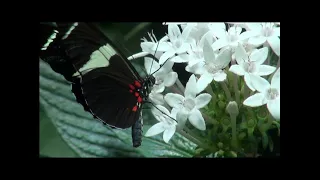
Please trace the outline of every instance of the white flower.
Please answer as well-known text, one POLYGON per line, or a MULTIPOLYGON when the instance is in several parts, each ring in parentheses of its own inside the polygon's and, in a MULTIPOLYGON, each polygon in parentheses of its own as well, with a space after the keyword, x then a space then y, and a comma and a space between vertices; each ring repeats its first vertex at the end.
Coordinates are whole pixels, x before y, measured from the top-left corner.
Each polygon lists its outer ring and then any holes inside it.
POLYGON ((190 59, 187 66, 186 66, 185 70, 192 73, 199 74, 196 69, 198 69, 197 64, 200 65, 202 63, 198 64, 200 62, 204 62, 204 57, 203 52, 204 42, 206 41, 210 44, 211 44, 216 41, 216 39, 213 34, 212 31, 209 31, 205 34, 204 34, 200 40, 192 39, 190 41, 190 47, 191 47, 188 52, 190 59))
POLYGON ((153 107, 152 112, 155 117, 155 118, 160 122, 154 125, 149 129, 148 130, 145 135, 147 137, 154 136, 163 132, 163 139, 167 144, 174 134, 176 130, 176 126, 177 124, 173 119, 177 118, 176 117, 176 112, 172 111, 170 114, 169 112, 166 108, 160 105, 156 105, 156 107, 159 109, 154 108, 153 107))
POLYGON ((165 103, 163 94, 160 94, 163 92, 164 88, 162 89, 163 88, 156 85, 155 84, 152 88, 151 93, 150 91, 148 98, 149 96, 149 100, 155 104, 159 105, 163 105, 165 103))
POLYGON ((205 35, 210 31, 211 31, 210 34, 212 35, 214 35, 210 37, 217 39, 215 38, 216 34, 220 34, 225 32, 225 24, 223 23, 203 23, 199 22, 201 23, 188 23, 187 26, 192 26, 191 31, 189 37, 197 41, 201 41, 199 40, 203 38, 204 34, 205 35))
POLYGON ((242 33, 242 28, 233 26, 228 31, 223 34, 217 34, 219 39, 212 44, 212 48, 215 50, 217 50, 224 47, 229 47, 233 48, 237 46, 238 42, 242 43, 242 41, 254 36, 256 36, 258 33, 255 31, 246 31, 242 33))
POLYGON ((250 29, 250 30, 254 31, 258 33, 258 35, 254 37, 251 37, 248 42, 251 44, 258 46, 263 44, 266 42, 268 43, 274 52, 278 56, 280 56, 280 38, 279 40, 280 34, 280 27, 277 27, 275 23, 247 23, 247 25, 250 29))
POLYGON ((160 69, 160 65, 155 61, 151 58, 147 57, 145 57, 145 68, 148 74, 153 74, 153 75, 155 79, 155 86, 157 86, 157 92, 163 92, 165 88, 165 87, 169 87, 173 85, 176 82, 178 75, 177 73, 172 71, 172 68, 174 63, 170 61, 167 61, 160 69))
POLYGON ((205 41, 203 49, 204 59, 204 61, 198 63, 197 68, 195 71, 200 74, 201 74, 201 76, 198 81, 197 84, 198 93, 202 91, 211 83, 213 79, 216 81, 221 82, 225 80, 227 75, 226 74, 222 69, 224 68, 230 63, 231 59, 231 51, 228 49, 223 50, 216 56, 216 55, 210 45, 205 41))
POLYGON ((146 39, 147 38, 142 38, 142 41, 140 45, 142 49, 143 52, 145 52, 145 54, 151 54, 155 56, 155 57, 159 59, 164 52, 164 50, 162 50, 162 51, 157 48, 158 43, 164 42, 168 40, 168 38, 169 37, 165 36, 159 40, 159 42, 157 40, 153 32, 153 30, 150 34, 148 31, 148 35, 151 41, 151 42, 146 39), (157 49, 158 50, 155 54, 155 49, 157 49))
MULTIPOLYGON (((160 51, 165 51, 165 53, 161 56, 159 60, 159 64, 163 64, 167 59, 170 59, 171 61, 179 63, 188 61, 188 54, 186 53, 189 48, 189 44, 186 42, 193 27, 192 26, 188 26, 184 29, 182 33, 181 33, 179 28, 177 25, 173 24, 169 24, 168 27, 168 35, 170 42, 160 42, 158 48, 156 48, 160 51)), ((155 45, 153 50, 157 50, 156 49, 155 45)))
POLYGON ((271 84, 265 79, 261 77, 255 75, 251 75, 252 85, 256 88, 259 93, 257 93, 247 98, 243 103, 244 105, 252 107, 263 106, 261 105, 267 104, 267 107, 269 111, 274 118, 278 120, 280 119, 280 68, 279 68, 272 77, 271 84))
POLYGON ((164 25, 168 25, 172 24, 177 25, 184 25, 188 23, 186 22, 165 22, 161 23, 164 25))
MULTIPOLYGON (((249 40, 244 40, 246 41, 243 41, 242 45, 244 48, 248 56, 249 55, 254 51, 252 50, 254 50, 259 46, 255 46, 251 44, 250 45, 247 41, 249 40)), ((231 52, 233 52, 232 56, 232 60, 234 61, 236 60, 235 57, 235 51, 235 50, 231 52)))
POLYGON ((178 110, 177 115, 177 120, 179 124, 179 127, 181 128, 185 125, 187 118, 191 124, 195 127, 200 130, 205 130, 206 128, 204 120, 201 113, 199 109, 204 107, 205 106, 209 103, 211 99, 211 95, 206 93, 201 94, 197 96, 196 79, 195 75, 191 75, 188 82, 187 82, 185 91, 183 96, 179 94, 171 93, 166 94, 164 98, 167 103, 176 110, 178 110))
POLYGON ((251 74, 252 74, 260 76, 264 76, 269 75, 275 71, 276 69, 275 67, 267 65, 263 65, 262 63, 267 59, 268 53, 268 47, 260 48, 262 49, 252 51, 252 53, 248 56, 243 46, 239 43, 239 44, 235 51, 235 57, 238 64, 239 65, 232 65, 229 70, 230 71, 240 76, 244 76, 244 79, 248 87, 253 91, 256 91, 251 82, 250 75, 251 74))
POLYGON ((243 22, 240 23, 236 22, 228 22, 226 23, 231 24, 235 26, 241 27, 247 30, 249 29, 247 25, 247 23, 243 22))
POLYGON ((209 23, 209 25, 208 25, 210 30, 213 34, 216 37, 214 38, 219 38, 225 36, 226 32, 226 27, 225 23, 209 23))
POLYGON ((141 39, 144 42, 141 42, 140 47, 141 45, 142 52, 137 53, 128 57, 128 60, 132 60, 147 56, 148 54, 152 54, 154 56, 158 59, 162 56, 165 50, 161 49, 160 50, 157 48, 159 43, 164 42, 168 40, 168 36, 165 36, 158 41, 152 31, 150 34, 148 31, 148 35, 151 41, 148 41, 145 37, 141 39))

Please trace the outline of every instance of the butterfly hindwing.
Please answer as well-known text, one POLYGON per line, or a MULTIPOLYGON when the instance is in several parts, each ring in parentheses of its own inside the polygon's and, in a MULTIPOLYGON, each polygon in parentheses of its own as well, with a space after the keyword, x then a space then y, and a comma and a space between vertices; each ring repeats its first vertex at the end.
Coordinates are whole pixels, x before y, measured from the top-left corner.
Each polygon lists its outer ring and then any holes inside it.
MULTIPOLYGON (((91 108, 92 113, 96 116, 101 120, 110 125, 121 128, 127 128, 132 126, 139 117, 140 107, 137 103, 137 97, 134 92, 130 92, 129 84, 132 84, 135 80, 127 77, 121 69, 115 65, 115 66, 97 68, 87 73, 83 76, 81 76, 81 89, 85 102, 79 98, 78 102, 80 101, 86 110, 86 105, 91 108), (132 109, 137 106, 136 110, 132 109)), ((114 55, 110 60, 110 64, 114 63, 121 62, 120 56, 114 55)))

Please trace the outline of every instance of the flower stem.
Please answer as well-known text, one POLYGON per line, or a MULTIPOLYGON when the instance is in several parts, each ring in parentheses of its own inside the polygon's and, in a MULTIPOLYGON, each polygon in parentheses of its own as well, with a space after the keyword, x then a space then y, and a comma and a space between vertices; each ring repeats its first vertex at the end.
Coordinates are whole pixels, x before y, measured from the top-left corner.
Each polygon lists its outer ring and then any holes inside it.
POLYGON ((193 137, 197 139, 201 139, 201 137, 200 137, 192 131, 187 127, 186 126, 182 129, 193 137))
POLYGON ((229 87, 227 87, 225 82, 220 82, 221 85, 223 89, 224 90, 227 97, 227 99, 229 102, 232 101, 231 94, 228 88, 229 87))
POLYGON ((210 147, 204 143, 192 136, 183 130, 179 130, 178 132, 183 136, 200 147, 204 149, 208 149, 215 152, 216 150, 216 148, 212 147, 210 147))
POLYGON ((170 88, 172 92, 183 95, 183 91, 182 93, 181 90, 176 86, 178 85, 173 85, 175 86, 171 86, 170 88))
POLYGON ((238 87, 238 76, 235 74, 234 73, 232 77, 234 78, 232 79, 234 91, 237 104, 240 104, 240 95, 238 87))
POLYGON ((269 65, 270 65, 270 61, 273 54, 272 49, 267 46, 264 46, 266 45, 263 46, 268 48, 268 55, 266 61, 262 64, 269 65))
POLYGON ((248 98, 249 94, 249 88, 246 84, 245 82, 244 85, 244 100, 248 98))
POLYGON ((127 41, 135 35, 140 31, 141 31, 147 27, 148 26, 152 24, 148 22, 143 22, 145 23, 140 23, 136 26, 128 33, 124 36, 124 40, 127 41))
POLYGON ((228 64, 225 68, 228 72, 229 70, 229 66, 228 64))
POLYGON ((236 148, 237 146, 237 140, 236 125, 236 115, 232 114, 230 114, 231 121, 232 135, 232 142, 231 142, 234 147, 236 148))
POLYGON ((202 113, 202 115, 205 121, 209 122, 213 124, 218 124, 218 121, 213 118, 211 118, 207 115, 204 113, 202 113))
POLYGON ((270 113, 269 113, 267 125, 268 130, 270 128, 274 120, 274 119, 270 113))
POLYGON ((248 112, 250 115, 255 121, 256 123, 257 121, 256 117, 251 107, 247 107, 248 112))
POLYGON ((281 67, 280 66, 280 56, 277 63, 277 68, 281 67))
POLYGON ((206 87, 206 91, 212 96, 211 102, 212 100, 213 106, 215 108, 217 101, 217 97, 215 93, 214 93, 210 84, 206 87))
POLYGON ((185 88, 182 84, 179 79, 176 80, 176 84, 182 93, 183 92, 185 91, 185 88))

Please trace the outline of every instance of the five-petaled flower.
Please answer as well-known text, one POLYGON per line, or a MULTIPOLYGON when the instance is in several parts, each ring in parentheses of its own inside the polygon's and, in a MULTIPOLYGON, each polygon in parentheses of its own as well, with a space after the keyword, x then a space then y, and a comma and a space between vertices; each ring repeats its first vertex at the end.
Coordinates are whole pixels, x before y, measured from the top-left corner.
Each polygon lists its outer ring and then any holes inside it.
POLYGON ((280 38, 279 40, 280 34, 280 27, 278 27, 277 28, 276 23, 247 23, 248 28, 252 31, 257 33, 257 36, 251 37, 250 37, 248 41, 249 43, 254 45, 257 46, 264 44, 266 42, 268 43, 274 52, 277 56, 280 56, 280 38))
POLYGON ((145 57, 145 68, 148 74, 153 74, 153 75, 155 79, 155 83, 150 94, 149 95, 149 99, 153 102, 157 104, 164 104, 163 95, 159 93, 161 93, 164 91, 165 87, 169 87, 173 85, 176 81, 178 77, 177 73, 172 71, 172 68, 174 63, 170 61, 166 62, 163 66, 161 66, 155 61, 151 58, 147 57, 145 57))
POLYGON ((217 50, 221 48, 226 48, 230 47, 232 49, 236 47, 239 42, 241 43, 245 40, 249 38, 257 35, 257 32, 255 31, 251 31, 251 30, 240 33, 242 32, 242 28, 240 27, 233 26, 229 28, 228 32, 226 32, 223 34, 217 34, 219 39, 212 44, 212 48, 215 50, 217 50))
POLYGON ((255 91, 255 89, 251 82, 251 74, 262 76, 270 75, 272 73, 276 70, 276 68, 272 66, 261 64, 267 59, 268 53, 268 47, 260 48, 262 49, 255 50, 248 56, 243 46, 239 43, 239 44, 235 51, 235 57, 238 64, 239 65, 232 65, 229 70, 234 73, 240 76, 244 76, 244 79, 248 87, 253 91, 255 91))
POLYGON ((146 133, 145 136, 147 137, 154 136, 163 132, 163 139, 167 144, 174 134, 175 133, 177 124, 175 120, 177 111, 172 110, 171 113, 165 107, 160 105, 156 105, 157 108, 154 108, 153 107, 152 112, 155 117, 159 122, 151 127, 146 133))
POLYGON ((153 51, 154 50, 158 49, 160 51, 164 51, 164 54, 160 57, 159 62, 159 64, 163 64, 165 62, 169 59, 169 60, 177 63, 188 62, 188 56, 186 52, 187 52, 189 48, 189 43, 188 45, 187 40, 191 31, 193 27, 192 26, 188 26, 184 29, 182 33, 181 32, 179 28, 176 24, 169 24, 168 27, 168 35, 170 42, 159 42, 159 44, 158 45, 153 47, 153 51))
POLYGON ((201 75, 201 76, 198 81, 197 84, 198 93, 204 90, 212 81, 213 80, 220 82, 224 81, 225 80, 227 76, 223 69, 224 68, 228 65, 231 60, 231 52, 228 48, 223 50, 218 54, 215 53, 212 48, 206 40, 204 43, 203 52, 204 60, 198 63, 195 70, 196 73, 201 75))
POLYGON ((206 93, 201 94, 197 96, 197 92, 198 92, 196 84, 197 84, 195 75, 191 75, 186 85, 185 91, 183 96, 179 94, 171 93, 166 94, 164 98, 167 103, 176 110, 178 110, 177 115, 177 119, 180 128, 184 126, 186 122, 187 118, 191 124, 195 127, 200 130, 205 130, 206 126, 202 115, 199 109, 204 107, 205 106, 209 103, 211 99, 211 95, 206 93))
POLYGON ((279 68, 272 77, 271 84, 265 79, 261 77, 254 75, 250 75, 251 77, 252 84, 259 93, 257 93, 247 98, 243 103, 244 105, 252 107, 257 107, 266 104, 269 111, 274 118, 278 120, 280 119, 280 68, 279 68))

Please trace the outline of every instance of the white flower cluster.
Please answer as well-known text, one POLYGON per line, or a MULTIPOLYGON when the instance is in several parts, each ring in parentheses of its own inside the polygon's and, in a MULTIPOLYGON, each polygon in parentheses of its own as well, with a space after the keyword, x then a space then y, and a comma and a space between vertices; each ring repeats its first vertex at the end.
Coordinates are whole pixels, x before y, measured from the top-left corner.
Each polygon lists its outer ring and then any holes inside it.
POLYGON ((151 136, 159 134, 163 132, 163 138, 165 142, 169 141, 176 131, 183 128, 187 120, 195 127, 200 130, 206 130, 205 121, 199 109, 205 107, 210 101, 212 97, 209 93, 202 93, 212 81, 223 82, 227 80, 227 75, 229 71, 243 78, 252 95, 241 102, 246 106, 255 107, 267 104, 267 108, 273 117, 278 120, 280 119, 280 67, 276 68, 265 62, 272 52, 280 58, 280 23, 164 23, 168 28, 168 34, 158 41, 153 34, 149 34, 151 42, 144 38, 141 47, 143 52, 133 55, 133 57, 139 57, 151 54, 158 58, 160 62, 156 62, 149 58, 145 57, 145 67, 148 73, 154 75, 156 82, 149 98, 162 112, 154 108, 153 113, 159 122, 153 126, 147 131, 146 136, 151 136), (162 94, 166 87, 171 87, 175 84, 179 85, 178 74, 172 70, 174 63, 187 63, 185 70, 192 73, 187 83, 185 89, 180 87, 181 92, 162 94), (273 73, 271 84, 265 77, 273 73), (170 106, 171 113, 166 107, 170 106))

